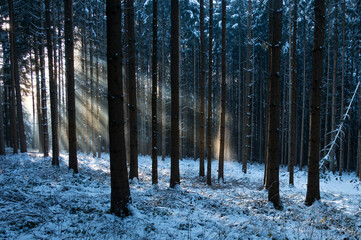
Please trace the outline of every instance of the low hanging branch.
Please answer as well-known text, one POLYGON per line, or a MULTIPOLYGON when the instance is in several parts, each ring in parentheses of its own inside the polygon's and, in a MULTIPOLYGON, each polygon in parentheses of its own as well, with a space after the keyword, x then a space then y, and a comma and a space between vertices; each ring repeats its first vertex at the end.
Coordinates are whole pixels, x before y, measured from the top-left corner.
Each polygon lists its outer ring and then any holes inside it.
POLYGON ((355 89, 352 97, 347 108, 346 109, 346 113, 344 114, 340 124, 339 124, 337 129, 333 131, 336 131, 336 133, 335 137, 329 145, 328 143, 329 148, 324 149, 323 151, 326 150, 327 152, 327 154, 322 159, 320 163, 320 169, 324 166, 325 162, 329 162, 334 160, 330 157, 331 152, 332 152, 338 138, 342 141, 341 137, 340 136, 345 121, 348 116, 349 118, 349 112, 354 101, 361 82, 358 82, 358 83, 355 89))

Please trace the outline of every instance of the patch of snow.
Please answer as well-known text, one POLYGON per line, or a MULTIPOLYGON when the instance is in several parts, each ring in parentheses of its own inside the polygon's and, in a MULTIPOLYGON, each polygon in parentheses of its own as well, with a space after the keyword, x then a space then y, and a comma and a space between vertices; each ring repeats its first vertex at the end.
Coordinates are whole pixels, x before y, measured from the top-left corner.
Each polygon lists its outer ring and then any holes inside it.
POLYGON ((353 173, 345 173, 341 178, 328 173, 320 179, 321 200, 307 208, 304 203, 306 192, 307 172, 295 169, 294 186, 289 185, 287 168, 280 168, 280 193, 284 209, 280 211, 274 209, 272 204, 267 201, 267 191, 263 187, 264 165, 254 163, 248 165, 247 174, 243 174, 241 164, 236 162, 224 162, 224 182, 217 182, 217 162, 212 163, 212 186, 207 186, 204 178, 198 177, 199 163, 190 158, 180 162, 181 183, 173 189, 169 188, 170 166, 170 158, 158 162, 159 183, 152 186, 151 160, 150 156, 139 156, 139 180, 134 179, 130 185, 132 202, 129 206, 132 216, 122 219, 110 213, 110 180, 109 155, 103 153, 101 158, 93 158, 82 153, 78 153, 79 173, 75 174, 68 170, 68 155, 61 153, 60 167, 51 167, 51 158, 43 158, 41 154, 33 152, 26 154, 10 155, 0 158, 0 239, 273 239, 323 239, 331 236, 335 239, 358 239, 361 234, 361 184, 353 173))

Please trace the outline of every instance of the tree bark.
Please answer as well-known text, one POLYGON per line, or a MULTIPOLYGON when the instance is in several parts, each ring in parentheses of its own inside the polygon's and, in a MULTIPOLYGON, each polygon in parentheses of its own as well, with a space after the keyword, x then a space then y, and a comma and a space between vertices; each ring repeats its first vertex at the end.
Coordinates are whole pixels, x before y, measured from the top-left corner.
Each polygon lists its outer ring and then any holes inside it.
POLYGON ((225 134, 225 123, 226 101, 226 0, 222 0, 222 42, 221 65, 222 71, 221 84, 221 112, 220 135, 220 143, 219 158, 218 175, 218 179, 220 182, 224 182, 224 156, 225 134))
POLYGON ((213 65, 212 67, 213 61, 213 27, 213 1, 209 1, 209 51, 208 80, 208 112, 207 133, 207 185, 212 185, 211 177, 212 171, 212 117, 212 85, 213 65))
POLYGON ((126 0, 127 28, 127 32, 128 52, 127 56, 128 66, 128 73, 129 95, 129 117, 130 141, 130 166, 129 179, 133 180, 134 178, 138 179, 138 143, 137 116, 136 85, 137 87, 135 72, 135 42, 134 19, 134 0, 126 0))
POLYGON ((161 132, 162 136, 161 150, 162 158, 163 162, 165 160, 166 152, 166 138, 167 140, 166 133, 166 105, 165 100, 166 84, 165 71, 166 73, 165 60, 165 22, 164 15, 165 17, 164 8, 163 6, 162 13, 163 11, 162 18, 162 43, 161 41, 162 47, 161 53, 162 57, 162 65, 161 63, 162 70, 160 75, 161 79, 161 89, 162 95, 161 104, 162 114, 161 118, 162 124, 162 128, 161 132))
POLYGON ((67 91, 67 101, 68 105, 67 109, 68 113, 68 127, 69 149, 69 169, 73 169, 74 173, 78 173, 77 150, 76 125, 76 119, 75 96, 75 92, 74 69, 74 47, 73 24, 73 0, 64 0, 64 15, 65 21, 64 25, 65 41, 65 49, 66 69, 67 91))
POLYGON ((108 77, 108 96, 109 118, 109 138, 111 178, 111 212, 119 216, 126 216, 130 214, 127 204, 131 203, 126 160, 124 128, 124 101, 122 77, 121 58, 122 45, 121 38, 121 14, 121 1, 117 0, 107 0, 106 3, 107 29, 107 55, 108 77))
POLYGON ((246 92, 245 100, 246 98, 245 107, 245 118, 244 125, 243 129, 245 130, 244 135, 243 151, 242 166, 242 170, 245 174, 247 171, 247 164, 250 151, 251 139, 251 130, 250 132, 251 124, 251 115, 252 115, 250 106, 251 104, 251 97, 250 93, 251 83, 251 52, 252 30, 252 1, 248 0, 248 14, 247 37, 247 53, 246 76, 246 92))
POLYGON ((53 151, 52 158, 52 165, 56 165, 59 166, 59 154, 58 131, 58 115, 57 108, 58 110, 57 99, 57 87, 56 78, 54 77, 53 58, 53 44, 51 23, 51 19, 50 0, 45 0, 45 7, 46 29, 47 48, 48 58, 48 68, 50 91, 51 114, 52 130, 52 147, 53 151))
POLYGON ((306 38, 306 15, 304 15, 304 19, 303 36, 303 81, 302 100, 302 113, 301 122, 302 120, 301 127, 301 133, 300 142, 301 140, 300 147, 300 170, 302 170, 304 157, 304 135, 305 129, 304 131, 305 123, 305 118, 306 112, 305 114, 306 108, 305 110, 306 98, 306 38))
POLYGON ((170 187, 173 188, 180 183, 179 162, 179 104, 179 4, 178 0, 171 0, 171 166, 170 187))
POLYGON ((297 63, 296 54, 297 20, 297 4, 298 6, 297 0, 294 0, 293 17, 293 29, 291 49, 290 70, 290 114, 289 129, 290 127, 289 134, 289 184, 292 185, 294 184, 294 174, 295 152, 295 144, 296 138, 295 134, 296 128, 295 130, 296 116, 296 105, 295 107, 296 101, 296 71, 297 73, 296 64, 297 63))
MULTIPOLYGON (((14 14, 13 1, 9 0, 8 2, 9 6, 9 10, 10 30, 10 44, 11 66, 11 76, 15 89, 15 93, 12 95, 14 99, 16 95, 16 112, 18 123, 18 130, 20 141, 20 152, 24 153, 27 151, 26 140, 24 125, 21 94, 19 74, 18 63, 17 48, 16 31, 16 27, 14 18, 14 14)), ((16 147, 17 145, 17 138, 14 138, 14 144, 16 140, 16 147)), ((15 153, 15 147, 14 150, 15 153)), ((17 154, 17 148, 16 151, 17 154)))
MULTIPOLYGON (((48 128, 47 99, 46 86, 45 65, 44 47, 43 36, 39 36, 40 43, 39 48, 40 71, 41 77, 40 86, 41 84, 41 99, 42 115, 43 135, 44 157, 48 157, 49 147, 49 137, 48 128)), ((41 19, 43 19, 43 9, 41 9, 41 19)), ((40 6, 42 6, 44 1, 40 0, 40 6)), ((43 28, 43 22, 41 22, 41 28, 43 28)))
POLYGON ((5 155, 5 144, 4 133, 3 116, 3 105, 4 101, 2 93, 3 91, 3 87, 0 86, 0 155, 5 155))
MULTIPOLYGON (((342 33, 342 58, 341 87, 341 103, 340 101, 341 106, 340 119, 342 119, 344 112, 344 89, 345 69, 345 49, 346 45, 345 40, 345 19, 346 11, 345 0, 344 0, 342 6, 343 10, 343 14, 342 33)), ((343 176, 342 175, 344 160, 344 145, 345 139, 341 139, 340 143, 340 147, 339 166, 339 176, 343 176)))
POLYGON ((95 34, 98 38, 95 43, 96 55, 95 65, 96 71, 96 85, 95 89, 96 107, 96 140, 95 138, 97 148, 98 158, 102 157, 101 156, 101 146, 102 140, 101 142, 102 137, 102 133, 100 127, 100 113, 99 109, 100 109, 99 103, 100 105, 99 96, 99 79, 99 55, 101 54, 100 47, 99 30, 99 24, 98 20, 99 16, 99 9, 98 0, 96 0, 96 11, 95 16, 96 14, 95 21, 95 34))
POLYGON ((328 134, 329 136, 328 128, 329 122, 328 124, 329 116, 329 90, 330 70, 330 63, 331 59, 330 55, 331 45, 331 20, 332 18, 330 14, 331 10, 331 1, 329 1, 328 4, 328 14, 327 12, 328 18, 328 29, 327 48, 327 67, 326 86, 326 98, 325 117, 324 137, 324 147, 326 147, 328 143, 328 134))
POLYGON ((96 146, 95 127, 94 114, 95 116, 94 109, 94 46, 94 28, 92 8, 92 4, 91 0, 89 0, 88 18, 90 34, 89 35, 89 40, 90 48, 89 46, 90 74, 90 113, 91 143, 91 148, 93 156, 94 157, 96 157, 96 146))
MULTIPOLYGON (((36 103, 37 113, 38 128, 39 140, 39 152, 44 153, 44 139, 43 126, 43 122, 41 102, 41 97, 40 80, 40 76, 39 57, 38 51, 39 47, 37 45, 35 48, 34 46, 35 60, 36 82, 36 99, 37 105, 36 103)), ((37 41, 39 42, 38 38, 37 41)))
POLYGON ((308 205, 312 205, 315 201, 320 199, 319 176, 319 163, 320 141, 320 123, 321 101, 321 89, 323 70, 323 56, 324 34, 324 29, 325 21, 324 17, 325 11, 325 7, 324 0, 315 0, 314 6, 315 16, 314 43, 312 57, 312 80, 311 95, 310 118, 309 150, 308 155, 308 178, 306 198, 305 203, 308 205))
MULTIPOLYGON (((337 105, 336 107, 337 101, 337 59, 338 39, 338 32, 337 27, 338 29, 337 20, 338 11, 337 6, 337 1, 335 1, 335 15, 334 19, 335 23, 334 28, 334 42, 335 40, 334 47, 334 51, 333 55, 334 59, 333 66, 333 81, 332 98, 332 102, 331 123, 331 132, 332 130, 331 139, 335 139, 336 121, 337 105)), ((334 153, 335 152, 331 152, 331 160, 330 169, 334 174, 335 172, 335 165, 336 157, 334 153)))
POLYGON ((281 205, 279 191, 279 141, 280 113, 280 76, 281 54, 282 23, 282 8, 283 2, 280 0, 270 0, 270 11, 271 43, 271 64, 270 68, 271 72, 270 81, 270 88, 269 117, 270 115, 269 123, 268 144, 269 142, 267 158, 268 156, 268 171, 269 177, 268 200, 273 203, 274 207, 277 209, 281 208, 281 205))
POLYGON ((205 176, 205 168, 204 164, 205 152, 205 145, 204 140, 205 140, 204 136, 205 132, 205 89, 206 69, 205 71, 206 63, 206 56, 204 26, 204 0, 200 0, 200 35, 201 66, 199 87, 200 95, 200 106, 199 113, 200 111, 199 134, 200 145, 199 158, 200 158, 199 165, 200 163, 199 170, 199 176, 201 177, 205 176))
MULTIPOLYGON (((358 126, 358 132, 357 153, 357 157, 356 162, 357 160, 356 166, 357 164, 356 171, 357 172, 360 182, 361 180, 361 94, 359 94, 358 103, 358 120, 357 118, 358 126)), ((356 74, 359 74, 359 67, 360 66, 356 65, 356 74)), ((361 87, 360 85, 359 92, 360 93, 361 91, 361 87)))
POLYGON ((158 173, 157 164, 158 166, 157 157, 157 138, 158 134, 157 125, 157 98, 158 76, 158 45, 157 47, 158 41, 158 35, 157 20, 158 2, 157 0, 153 0, 153 43, 152 66, 152 184, 158 184, 158 173))

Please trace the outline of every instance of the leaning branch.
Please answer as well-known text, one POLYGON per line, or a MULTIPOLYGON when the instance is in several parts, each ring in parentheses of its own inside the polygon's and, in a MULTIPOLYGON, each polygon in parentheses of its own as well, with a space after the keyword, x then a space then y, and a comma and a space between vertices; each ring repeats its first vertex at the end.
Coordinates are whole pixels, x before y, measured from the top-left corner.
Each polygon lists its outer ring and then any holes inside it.
POLYGON ((360 81, 359 81, 355 89, 352 97, 347 108, 346 109, 346 113, 344 114, 340 124, 339 124, 337 129, 335 130, 336 132, 336 134, 334 138, 331 143, 326 146, 328 146, 330 147, 326 149, 327 153, 322 159, 320 163, 320 168, 322 168, 326 162, 329 162, 334 160, 329 156, 331 156, 331 152, 332 152, 335 145, 337 145, 336 142, 339 137, 342 141, 340 134, 341 135, 345 120, 349 117, 349 112, 351 108, 352 104, 356 98, 356 95, 358 90, 361 83, 360 81))

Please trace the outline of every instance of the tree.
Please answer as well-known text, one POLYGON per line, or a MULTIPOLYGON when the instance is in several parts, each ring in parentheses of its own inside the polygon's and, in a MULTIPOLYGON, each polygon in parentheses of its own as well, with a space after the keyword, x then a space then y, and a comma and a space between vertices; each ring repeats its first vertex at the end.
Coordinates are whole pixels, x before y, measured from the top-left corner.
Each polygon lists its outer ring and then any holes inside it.
POLYGON ((158 77, 157 73, 158 69, 157 65, 158 57, 158 52, 157 41, 158 37, 157 18, 158 2, 157 0, 153 0, 153 42, 152 65, 152 184, 158 184, 157 155, 157 138, 158 134, 157 125, 157 93, 158 77))
POLYGON ((304 158, 304 138, 305 120, 306 112, 305 114, 306 108, 305 110, 306 98, 306 15, 304 11, 303 22, 304 22, 303 29, 303 78, 302 97, 302 102, 301 129, 301 133, 300 142, 301 140, 300 147, 300 160, 299 167, 300 165, 300 170, 302 170, 304 158))
POLYGON ((53 32, 51 26, 51 19, 50 0, 45 0, 45 7, 46 29, 47 48, 48 56, 48 63, 49 79, 50 91, 51 111, 52 133, 52 144, 53 152, 52 161, 52 165, 59 165, 59 153, 58 132, 58 114, 57 107, 58 109, 57 100, 57 87, 56 78, 54 77, 53 60, 53 43, 52 34, 53 32))
POLYGON ((211 176, 212 154, 212 82, 213 66, 212 68, 213 60, 213 27, 213 1, 209 1, 209 56, 208 77, 208 113, 207 134, 207 185, 211 185, 211 176))
POLYGON ((40 10, 40 22, 41 20, 40 27, 41 34, 38 38, 40 43, 38 47, 39 47, 40 72, 40 76, 41 76, 40 80, 41 102, 42 129, 43 137, 43 149, 44 157, 48 157, 49 147, 49 142, 48 121, 48 116, 47 99, 47 95, 45 67, 44 45, 42 28, 43 29, 44 28, 43 19, 43 2, 44 1, 40 0, 39 4, 40 10))
POLYGON ((43 122, 41 102, 41 98, 40 79, 40 73, 39 54, 39 47, 37 46, 34 47, 35 57, 35 61, 36 81, 36 97, 37 107, 36 105, 37 111, 38 126, 39 142, 39 151, 44 153, 44 143, 43 122))
POLYGON ((223 182, 224 180, 224 158, 225 126, 225 122, 226 100, 226 0, 222 0, 222 42, 221 65, 222 71, 221 90, 221 112, 220 135, 220 142, 219 159, 218 176, 218 180, 223 182))
MULTIPOLYGON (((342 5, 343 11, 342 31, 342 66, 341 85, 341 96, 340 105, 341 103, 340 119, 342 119, 344 112, 344 91, 345 71, 345 50, 346 46, 345 39, 345 31, 346 25, 345 27, 346 9, 345 0, 344 0, 342 5)), ((342 175, 344 160, 344 142, 345 141, 341 140, 340 144, 340 148, 339 167, 339 176, 343 176, 342 175)))
POLYGON ((171 166, 170 187, 173 188, 180 183, 179 162, 179 4, 178 0, 171 0, 171 166))
POLYGON ((319 165, 320 131, 321 94, 321 87, 323 71, 323 56, 324 34, 324 29, 325 21, 324 17, 325 9, 325 5, 324 0, 315 0, 314 4, 315 18, 314 38, 312 58, 312 77, 310 117, 310 127, 308 161, 308 178, 306 199, 305 201, 306 205, 312 205, 313 202, 320 199, 319 176, 319 165))
MULTIPOLYGON (((360 128, 361 124, 361 95, 359 92, 359 96, 358 101, 359 99, 358 106, 359 113, 358 122, 359 127, 358 130, 358 135, 357 150, 357 154, 358 170, 356 168, 356 171, 358 171, 359 179, 361 182, 361 126, 360 128)), ((359 91, 361 92, 361 85, 359 91)))
MULTIPOLYGON (((331 48, 331 25, 332 15, 330 14, 332 6, 331 5, 331 1, 328 1, 327 13, 328 19, 328 24, 327 22, 328 28, 327 47, 327 64, 326 83, 326 94, 325 92, 326 98, 325 117, 324 136, 324 147, 326 147, 328 143, 328 139, 329 131, 328 133, 329 109, 329 94, 330 68, 331 63, 330 65, 331 58, 330 54, 331 48)), ((306 18, 305 14, 303 18, 306 18)), ((304 24, 304 28, 305 30, 305 26, 304 24)), ((305 67, 304 70, 305 72, 305 67)))
POLYGON ((134 0, 126 0, 126 8, 127 20, 126 24, 127 28, 127 41, 128 45, 127 50, 127 58, 129 93, 129 116, 130 140, 130 166, 129 179, 138 178, 138 139, 137 132, 138 134, 137 125, 137 114, 136 85, 137 87, 135 72, 135 43, 134 20, 134 0))
POLYGON ((0 86, 0 155, 5 155, 5 146, 4 133, 3 116, 3 103, 4 103, 3 99, 3 95, 2 93, 3 89, 1 85, 0 86))
POLYGON ((247 35, 247 53, 246 76, 246 85, 245 100, 246 98, 245 107, 245 118, 244 125, 243 129, 245 130, 243 138, 244 138, 243 145, 242 171, 245 173, 247 172, 247 164, 249 156, 250 151, 251 139, 251 119, 250 119, 252 114, 250 104, 251 106, 251 98, 250 94, 251 86, 251 51, 252 43, 251 45, 252 39, 252 1, 248 0, 248 12, 247 35))
POLYGON ((121 36, 121 0, 107 0, 106 3, 107 29, 107 55, 108 77, 108 96, 109 118, 109 141, 110 157, 111 179, 111 212, 116 214, 118 216, 126 216, 130 214, 128 207, 128 204, 131 202, 126 161, 124 126, 124 103, 121 56, 122 47, 121 36))
MULTIPOLYGON (((15 91, 12 90, 12 104, 13 117, 17 114, 18 129, 20 140, 20 151, 23 153, 27 151, 26 143, 26 139, 24 125, 22 103, 20 85, 19 73, 18 64, 16 28, 14 17, 13 0, 8 0, 9 7, 10 31, 10 45, 11 67, 11 76, 13 87, 15 91), (16 114, 15 111, 15 97, 16 99, 16 114)), ((14 153, 17 153, 17 136, 16 131, 17 130, 13 129, 14 133, 13 132, 14 138, 13 137, 14 144, 14 153)), ((15 122, 12 126, 15 127, 15 122)))
MULTIPOLYGON (((332 132, 331 139, 334 139, 335 135, 335 131, 337 127, 336 125, 337 101, 337 66, 338 68, 337 60, 338 40, 338 29, 337 18, 338 12, 337 3, 339 1, 335 1, 335 13, 334 22, 335 20, 334 27, 334 51, 333 55, 334 59, 333 60, 333 79, 332 98, 332 102, 331 123, 331 128, 332 132)), ((333 151, 331 155, 331 160, 330 169, 334 174, 335 172, 335 166, 336 156, 333 151)))
POLYGON ((94 122, 94 37, 95 39, 94 32, 94 25, 92 9, 92 4, 91 0, 89 0, 88 18, 90 33, 89 40, 90 46, 89 50, 90 68, 90 115, 91 121, 90 119, 91 127, 91 145, 93 157, 96 157, 96 146, 95 127, 96 129, 94 122))
MULTIPOLYGON (((294 0, 293 17, 292 43, 290 45, 290 100, 291 102, 289 106, 290 107, 289 112, 290 116, 289 127, 290 130, 289 139, 289 184, 292 185, 294 184, 294 174, 295 152, 295 146, 296 136, 295 132, 296 114, 296 74, 297 71, 296 66, 297 61, 296 56, 296 47, 297 41, 296 43, 297 31, 297 4, 298 6, 297 0, 294 0)), ((290 25, 290 40, 291 38, 291 24, 290 25)), ((291 12, 291 3, 289 11, 291 12)), ((290 21, 291 22, 291 18, 290 21)))
POLYGON ((74 68, 74 47, 73 24, 73 0, 64 0, 64 16, 65 20, 64 24, 65 42, 65 48, 66 70, 67 87, 68 119, 68 124, 69 158, 69 169, 73 169, 74 173, 78 173, 77 153, 76 122, 75 94, 74 68))
POLYGON ((199 159, 200 157, 199 165, 200 163, 199 171, 199 175, 200 177, 205 176, 205 169, 204 164, 205 152, 204 143, 205 137, 204 139, 205 125, 205 84, 206 72, 205 68, 206 64, 206 51, 205 47, 204 24, 204 0, 200 0, 200 37, 201 57, 201 61, 200 68, 201 66, 200 77, 199 87, 200 95, 200 106, 199 113, 200 111, 199 134, 200 144, 199 159))
POLYGON ((271 43, 270 50, 270 93, 269 105, 268 148, 267 158, 268 164, 268 189, 268 200, 273 203, 274 207, 277 209, 281 208, 281 205, 279 191, 279 147, 280 107, 280 76, 281 54, 281 44, 280 44, 282 36, 282 10, 283 0, 271 0, 270 3, 270 45, 271 43))

